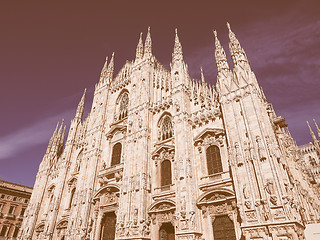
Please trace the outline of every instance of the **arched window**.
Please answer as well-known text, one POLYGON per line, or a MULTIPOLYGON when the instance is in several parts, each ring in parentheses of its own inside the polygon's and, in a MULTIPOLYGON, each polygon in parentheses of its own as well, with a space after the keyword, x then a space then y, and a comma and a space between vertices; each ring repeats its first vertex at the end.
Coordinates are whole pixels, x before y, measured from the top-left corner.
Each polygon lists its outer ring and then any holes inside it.
POLYGON ((120 143, 116 143, 113 147, 112 153, 111 166, 113 166, 119 164, 120 164, 121 160, 121 158, 122 144, 120 143))
POLYGON ((216 173, 222 172, 222 166, 220 152, 219 148, 216 146, 211 146, 207 148, 206 153, 207 162, 208 174, 209 175, 216 173))
POLYGON ((72 206, 74 198, 74 196, 76 188, 73 188, 71 191, 70 197, 69 204, 68 208, 70 209, 72 206))
POLYGON ((120 99, 119 108, 119 113, 118 120, 120 120, 126 118, 128 114, 128 108, 129 100, 128 93, 126 92, 124 93, 123 93, 120 99))
POLYGON ((161 164, 161 187, 166 186, 168 186, 172 184, 172 179, 171 166, 171 162, 168 160, 163 160, 161 164))
POLYGON ((161 131, 161 140, 165 140, 172 137, 173 135, 173 130, 171 118, 168 116, 164 116, 164 119, 162 120, 161 131))
POLYGON ((224 215, 225 216, 217 216, 214 221, 212 225, 213 225, 213 229, 214 237, 215 240, 236 240, 234 225, 233 223, 228 216, 224 215))

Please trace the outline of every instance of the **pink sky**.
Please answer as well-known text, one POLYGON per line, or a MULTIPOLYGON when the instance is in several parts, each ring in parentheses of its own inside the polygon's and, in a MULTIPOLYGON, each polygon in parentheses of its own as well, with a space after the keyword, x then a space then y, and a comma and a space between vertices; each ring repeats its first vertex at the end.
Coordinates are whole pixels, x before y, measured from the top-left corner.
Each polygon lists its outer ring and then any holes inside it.
POLYGON ((188 65, 191 76, 200 79, 200 66, 203 66, 206 81, 212 84, 216 83, 216 71, 214 55, 214 41, 212 30, 216 28, 220 40, 228 53, 228 42, 226 22, 230 22, 232 28, 246 52, 252 68, 265 92, 267 98, 274 106, 278 114, 286 117, 290 131, 299 145, 312 141, 305 120, 311 122, 314 117, 320 126, 320 26, 319 1, 299 1, 295 0, 271 1, 227 1, 223 4, 212 1, 152 1, 139 0, 135 1, 48 1, 8 1, 0 7, 0 27, 1 31, 0 46, 0 77, 1 81, 0 96, 0 179, 32 186, 48 142, 57 122, 64 118, 68 126, 85 87, 89 89, 86 101, 86 111, 90 110, 94 85, 99 79, 100 72, 106 57, 115 52, 116 72, 128 60, 133 60, 140 32, 145 32, 150 25, 154 54, 165 66, 169 67, 174 40, 174 30, 177 26, 183 48, 185 60, 188 65))

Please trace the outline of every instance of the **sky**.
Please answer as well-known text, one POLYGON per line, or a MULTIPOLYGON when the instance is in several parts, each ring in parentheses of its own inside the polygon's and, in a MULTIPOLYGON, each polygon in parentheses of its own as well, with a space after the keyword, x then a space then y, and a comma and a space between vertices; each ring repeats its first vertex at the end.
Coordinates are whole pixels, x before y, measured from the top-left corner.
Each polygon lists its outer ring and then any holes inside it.
MULTIPOLYGON (((254 0, 204 1, 165 1, 144 0, 126 1, 122 0, 94 1, 2 1, 0 11, 0 141, 0 179, 26 185, 33 186, 38 168, 56 124, 64 118, 68 128, 84 89, 87 88, 86 113, 90 110, 94 87, 97 82, 106 57, 115 52, 115 72, 123 66, 126 60, 133 60, 140 32, 146 33, 150 25, 154 56, 165 66, 169 68, 174 41, 174 29, 177 28, 184 54, 184 58, 189 67, 190 76, 200 79, 200 69, 202 65, 206 81, 212 84, 216 83, 216 70, 214 54, 214 39, 212 30, 216 29, 220 40, 226 51, 232 68, 228 45, 228 34, 226 23, 230 23, 233 30, 247 54, 251 67, 264 91, 268 101, 272 103, 278 115, 285 117, 292 135, 299 146, 308 143, 311 139, 306 122, 315 119, 320 123, 320 2, 315 0, 299 1, 295 0, 259 1, 254 0)), ((313 122, 311 127, 316 131, 313 122)))

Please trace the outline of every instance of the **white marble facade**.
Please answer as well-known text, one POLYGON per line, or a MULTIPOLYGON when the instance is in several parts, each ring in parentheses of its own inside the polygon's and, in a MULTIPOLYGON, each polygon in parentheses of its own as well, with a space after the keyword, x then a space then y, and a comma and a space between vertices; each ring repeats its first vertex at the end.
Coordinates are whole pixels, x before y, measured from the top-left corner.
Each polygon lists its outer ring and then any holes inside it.
POLYGON ((208 84, 201 69, 201 80, 191 79, 188 72, 188 67, 183 58, 182 46, 176 33, 170 69, 166 69, 152 53, 152 42, 149 28, 144 44, 141 35, 136 49, 136 58, 132 61, 127 61, 118 74, 114 76, 114 55, 104 64, 99 81, 96 85, 90 113, 83 119, 85 97, 84 93, 70 126, 67 139, 64 143, 65 124, 58 125, 50 140, 48 148, 40 165, 30 203, 23 222, 20 239, 95 240, 115 239, 120 240, 168 240, 177 239, 181 240, 286 239, 304 239, 305 224, 320 221, 319 192, 316 184, 309 180, 304 164, 299 164, 303 156, 289 133, 284 118, 276 115, 271 105, 266 99, 244 51, 229 25, 229 47, 233 63, 233 70, 229 67, 225 53, 215 33, 215 55, 218 72, 216 87, 208 84))

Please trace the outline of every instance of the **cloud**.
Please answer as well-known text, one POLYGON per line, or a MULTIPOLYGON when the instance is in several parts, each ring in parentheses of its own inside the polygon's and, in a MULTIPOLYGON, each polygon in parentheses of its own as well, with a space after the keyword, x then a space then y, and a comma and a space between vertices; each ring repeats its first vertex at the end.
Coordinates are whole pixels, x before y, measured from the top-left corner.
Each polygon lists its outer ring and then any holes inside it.
POLYGON ((74 113, 74 109, 70 110, 67 110, 59 114, 41 120, 23 128, 17 131, 0 138, 0 160, 15 156, 17 154, 28 148, 42 144, 49 141, 50 138, 58 121, 61 123, 61 118, 67 119, 71 119, 74 113))

